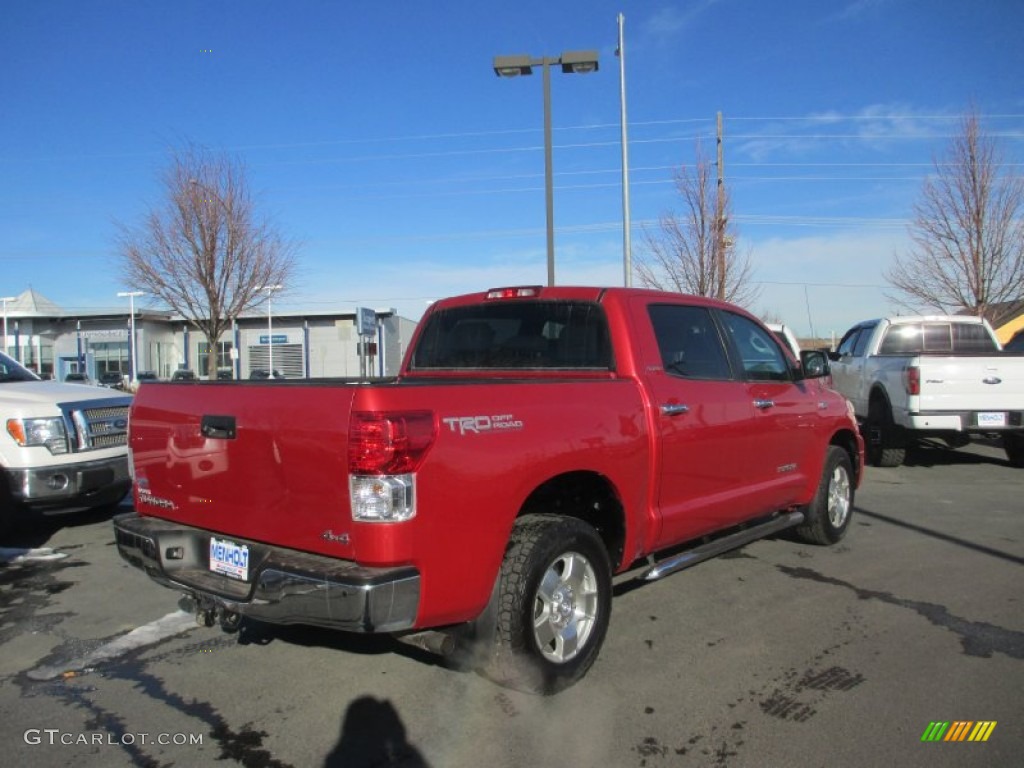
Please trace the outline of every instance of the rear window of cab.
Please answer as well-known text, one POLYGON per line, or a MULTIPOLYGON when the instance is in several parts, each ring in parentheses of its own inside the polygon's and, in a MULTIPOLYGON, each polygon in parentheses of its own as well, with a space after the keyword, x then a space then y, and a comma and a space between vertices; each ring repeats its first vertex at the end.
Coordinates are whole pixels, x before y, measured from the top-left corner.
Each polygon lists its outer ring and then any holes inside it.
POLYGON ((579 301, 531 301, 518 300, 455 307, 434 311, 428 318, 411 361, 411 370, 611 370, 613 364, 607 321, 603 309, 595 303, 579 301))

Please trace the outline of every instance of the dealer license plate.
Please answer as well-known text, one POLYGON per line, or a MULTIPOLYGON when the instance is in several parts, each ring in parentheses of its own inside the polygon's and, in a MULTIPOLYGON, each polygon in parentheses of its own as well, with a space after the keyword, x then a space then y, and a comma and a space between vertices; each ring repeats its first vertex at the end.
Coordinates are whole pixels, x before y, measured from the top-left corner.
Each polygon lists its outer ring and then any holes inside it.
POLYGON ((222 574, 235 579, 248 581, 248 569, 249 551, 248 546, 237 544, 229 540, 211 537, 210 541, 209 562, 209 567, 211 571, 222 574))
POLYGON ((1006 416, 1005 412, 979 412, 977 415, 977 423, 979 427, 1006 427, 1006 416))

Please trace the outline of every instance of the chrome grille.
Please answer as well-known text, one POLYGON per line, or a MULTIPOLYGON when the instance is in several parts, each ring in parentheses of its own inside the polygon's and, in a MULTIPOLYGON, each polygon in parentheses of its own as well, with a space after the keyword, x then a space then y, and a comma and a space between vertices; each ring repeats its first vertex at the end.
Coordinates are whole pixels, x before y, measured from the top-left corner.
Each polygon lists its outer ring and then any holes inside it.
POLYGON ((125 432, 120 434, 100 436, 94 436, 92 442, 92 447, 97 449, 125 445, 127 441, 127 436, 125 432))
POLYGON ((74 442, 76 452, 81 452, 127 445, 127 430, 130 399, 117 401, 105 400, 92 406, 82 403, 67 405, 64 409, 69 421, 73 424, 75 437, 74 442))
POLYGON ((108 419, 127 418, 128 406, 120 406, 118 407, 111 407, 84 409, 87 420, 101 420, 108 419))

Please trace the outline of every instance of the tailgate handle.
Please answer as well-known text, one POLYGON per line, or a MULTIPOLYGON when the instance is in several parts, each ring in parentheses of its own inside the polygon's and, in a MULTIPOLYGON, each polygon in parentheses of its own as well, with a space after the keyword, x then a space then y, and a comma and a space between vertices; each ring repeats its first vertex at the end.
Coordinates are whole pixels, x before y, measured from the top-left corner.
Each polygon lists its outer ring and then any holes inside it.
POLYGON ((205 437, 211 439, 236 439, 236 422, 234 416, 214 415, 203 415, 201 421, 201 434, 205 437))

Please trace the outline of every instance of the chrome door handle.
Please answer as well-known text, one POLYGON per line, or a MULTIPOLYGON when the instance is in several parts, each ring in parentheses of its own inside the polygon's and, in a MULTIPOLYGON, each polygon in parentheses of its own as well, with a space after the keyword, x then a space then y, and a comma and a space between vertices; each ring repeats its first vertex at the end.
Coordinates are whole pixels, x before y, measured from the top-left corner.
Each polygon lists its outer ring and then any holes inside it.
POLYGON ((764 410, 774 407, 774 401, 767 399, 755 399, 754 402, 754 406, 759 409, 764 410))
POLYGON ((670 416, 674 416, 684 414, 690 410, 688 406, 684 404, 665 404, 660 407, 660 409, 663 415, 670 416))

